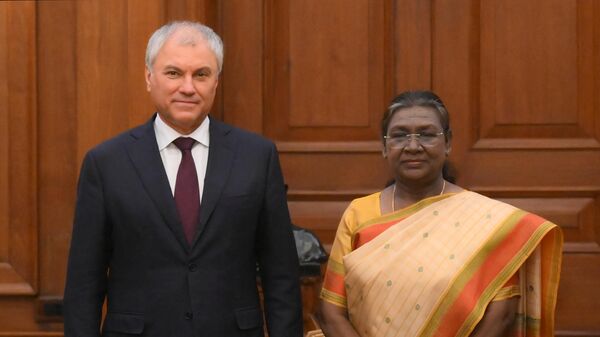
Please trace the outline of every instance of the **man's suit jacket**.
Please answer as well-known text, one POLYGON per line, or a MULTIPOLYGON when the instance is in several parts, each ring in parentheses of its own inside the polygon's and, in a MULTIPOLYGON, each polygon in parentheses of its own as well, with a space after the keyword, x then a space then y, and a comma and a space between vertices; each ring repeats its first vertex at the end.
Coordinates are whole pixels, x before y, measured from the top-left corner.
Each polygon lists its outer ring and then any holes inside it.
POLYGON ((256 283, 256 261, 260 266, 260 276, 264 294, 266 319, 270 336, 302 336, 301 300, 299 290, 298 265, 277 151, 273 143, 261 137, 211 119, 209 154, 197 233, 191 245, 186 241, 159 152, 153 126, 155 115, 149 122, 103 143, 88 152, 83 162, 78 185, 78 193, 64 299, 65 337, 96 336, 100 335, 101 308, 106 295, 107 312, 102 329, 102 336, 129 336, 134 335, 164 337, 191 336, 263 336, 263 320, 256 283))

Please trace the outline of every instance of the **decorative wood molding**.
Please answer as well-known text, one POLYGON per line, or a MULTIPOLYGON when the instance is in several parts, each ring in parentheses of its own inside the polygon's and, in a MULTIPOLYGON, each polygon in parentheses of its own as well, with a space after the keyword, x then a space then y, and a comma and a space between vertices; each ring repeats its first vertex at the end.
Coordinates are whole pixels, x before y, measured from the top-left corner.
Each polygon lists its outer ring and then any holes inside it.
POLYGON ((34 295, 36 292, 32 286, 31 281, 26 280, 15 270, 13 266, 8 263, 0 263, 0 296, 3 295, 19 296, 22 295, 34 295))
POLYGON ((521 138, 502 139, 504 138, 483 138, 476 141, 472 147, 473 150, 539 150, 543 149, 550 150, 577 150, 600 149, 600 143, 597 139, 593 138, 532 138, 525 139, 521 138))
POLYGON ((555 332, 555 336, 568 337, 600 337, 600 330, 556 330, 555 332))
POLYGON ((313 201, 317 202, 334 201, 350 201, 356 198, 371 194, 377 191, 376 189, 363 189, 361 190, 326 190, 328 191, 320 190, 292 190, 288 191, 288 201, 313 201))
POLYGON ((503 197, 569 197, 596 197, 600 195, 600 186, 516 186, 483 186, 474 185, 465 187, 468 189, 494 198, 503 197))
POLYGON ((378 141, 340 141, 338 142, 277 142, 276 144, 279 152, 282 153, 381 153, 382 149, 382 143, 378 141))

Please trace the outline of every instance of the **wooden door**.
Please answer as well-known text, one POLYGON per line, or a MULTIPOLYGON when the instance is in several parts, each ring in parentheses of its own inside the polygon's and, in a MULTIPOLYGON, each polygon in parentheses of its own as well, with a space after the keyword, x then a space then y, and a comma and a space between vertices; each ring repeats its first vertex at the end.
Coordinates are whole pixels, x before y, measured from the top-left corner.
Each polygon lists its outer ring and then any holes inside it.
MULTIPOLYGON (((60 310, 78 170, 83 154, 94 144, 148 119, 152 112, 143 81, 143 56, 148 35, 164 22, 174 19, 200 20, 214 27, 225 41, 225 59, 214 117, 269 137, 277 143, 286 181, 290 185, 289 206, 295 224, 314 230, 327 246, 332 242, 340 216, 351 199, 381 189, 390 176, 381 155, 378 126, 385 107, 394 94, 409 89, 434 89, 448 105, 455 136, 450 157, 462 186, 533 211, 561 225, 566 239, 556 321, 558 336, 600 336, 600 187, 600 2, 595 0, 513 0, 491 1, 461 0, 180 0, 109 0, 71 1, 0 1, 0 336, 61 336, 60 310)), ((314 302, 308 301, 307 310, 312 310, 314 302)))

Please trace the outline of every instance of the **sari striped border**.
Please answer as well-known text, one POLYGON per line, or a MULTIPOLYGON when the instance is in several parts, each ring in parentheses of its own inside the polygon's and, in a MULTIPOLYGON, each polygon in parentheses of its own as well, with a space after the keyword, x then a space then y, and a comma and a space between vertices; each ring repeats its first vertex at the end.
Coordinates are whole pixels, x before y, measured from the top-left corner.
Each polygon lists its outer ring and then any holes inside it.
POLYGON ((329 303, 336 305, 340 307, 347 308, 347 301, 346 297, 343 297, 335 293, 324 288, 322 288, 320 295, 321 299, 325 300, 329 303))
MULTIPOLYGON (((458 273, 458 277, 452 282, 452 287, 447 290, 447 293, 442 295, 442 299, 438 304, 436 308, 432 311, 432 315, 426 320, 427 324, 424 325, 424 329, 418 335, 424 337, 433 336, 441 323, 444 316, 458 297, 468 282, 490 253, 491 249, 474 257, 470 262, 466 264, 462 271, 458 273)), ((506 219, 495 235, 493 235, 491 241, 494 241, 491 248, 495 248, 500 242, 498 235, 502 240, 514 228, 525 212, 517 210, 506 219)))
POLYGON ((542 303, 547 303, 542 309, 542 317, 546 317, 547 319, 542 320, 542 324, 540 327, 540 333, 542 337, 548 335, 553 336, 554 328, 555 311, 557 298, 556 295, 559 284, 562 261, 562 256, 563 236, 562 232, 559 228, 552 231, 552 242, 545 247, 543 246, 542 254, 545 255, 554 256, 554 259, 542 260, 542 278, 548 281, 545 293, 542 293, 542 303), (544 271, 548 272, 548 275, 545 275, 544 271))
POLYGON ((324 279, 322 288, 320 294, 321 298, 339 306, 346 307, 347 302, 345 294, 345 290, 344 277, 345 273, 344 266, 338 262, 333 260, 329 260, 327 268, 327 272, 324 279))
POLYGON ((483 315, 488 304, 493 298, 495 293, 520 267, 541 241, 546 234, 557 227, 544 219, 521 210, 517 210, 505 220, 486 245, 486 249, 473 258, 454 281, 438 306, 433 312, 419 336, 423 337, 436 336, 445 336, 444 331, 459 331, 455 336, 468 336, 473 330, 483 315), (467 316, 453 317, 453 307, 466 301, 460 301, 460 297, 476 289, 474 284, 469 285, 478 273, 483 276, 489 273, 489 268, 494 266, 490 261, 500 258, 502 249, 511 249, 510 245, 520 238, 525 240, 513 256, 497 274, 489 274, 495 277, 488 281, 487 285, 475 303, 467 316), (487 264, 488 268, 482 268, 487 264))
POLYGON ((468 336, 474 329, 483 316, 488 304, 494 296, 495 290, 499 287, 520 268, 542 240, 545 235, 555 227, 555 225, 542 219, 543 223, 537 228, 532 236, 509 263, 487 288, 479 299, 471 313, 465 321, 462 327, 459 331, 456 336, 468 336))
POLYGON ((500 289, 495 295, 492 301, 499 301, 508 299, 516 296, 520 296, 521 294, 520 287, 517 285, 513 285, 515 286, 512 286, 500 289))

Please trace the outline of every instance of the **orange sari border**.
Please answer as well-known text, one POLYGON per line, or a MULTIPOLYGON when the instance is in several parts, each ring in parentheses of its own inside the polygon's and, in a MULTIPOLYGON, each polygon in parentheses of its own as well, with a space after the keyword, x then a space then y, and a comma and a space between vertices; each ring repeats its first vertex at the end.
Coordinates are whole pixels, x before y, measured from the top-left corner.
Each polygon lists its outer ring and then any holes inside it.
POLYGON ((434 316, 428 319, 429 323, 421 336, 442 336, 444 331, 458 328, 456 325, 461 323, 466 317, 464 310, 457 310, 463 305, 470 309, 477 303, 473 302, 478 299, 483 291, 482 286, 488 286, 492 280, 491 278, 500 270, 498 249, 503 243, 507 243, 510 239, 510 235, 523 215, 523 212, 515 212, 501 225, 499 229, 485 245, 488 249, 484 249, 475 256, 454 281, 438 307, 434 312, 434 316), (492 270, 485 270, 491 266, 492 270), (482 283, 475 281, 483 281, 482 283))
MULTIPOLYGON (((484 314, 487 306, 495 294, 510 277, 515 274, 549 231, 557 229, 554 225, 532 214, 525 214, 518 223, 486 259, 464 287, 441 322, 433 336, 439 337, 444 336, 468 336, 473 330, 484 314), (456 334, 448 334, 443 331, 449 331, 453 332, 459 330, 456 334)), ((421 336, 428 336, 426 333, 421 336)), ((429 327, 434 326, 430 323, 429 327)))

